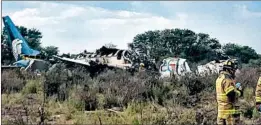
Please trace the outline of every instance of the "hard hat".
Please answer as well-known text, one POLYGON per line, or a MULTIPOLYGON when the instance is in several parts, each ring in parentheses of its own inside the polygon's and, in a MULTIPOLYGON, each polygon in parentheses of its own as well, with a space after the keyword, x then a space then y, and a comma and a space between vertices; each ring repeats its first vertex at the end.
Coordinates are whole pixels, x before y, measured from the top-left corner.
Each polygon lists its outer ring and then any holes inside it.
POLYGON ((140 66, 144 66, 144 63, 140 63, 140 66))
POLYGON ((223 68, 227 69, 231 69, 234 70, 238 69, 238 61, 235 59, 230 59, 226 61, 223 63, 223 68))

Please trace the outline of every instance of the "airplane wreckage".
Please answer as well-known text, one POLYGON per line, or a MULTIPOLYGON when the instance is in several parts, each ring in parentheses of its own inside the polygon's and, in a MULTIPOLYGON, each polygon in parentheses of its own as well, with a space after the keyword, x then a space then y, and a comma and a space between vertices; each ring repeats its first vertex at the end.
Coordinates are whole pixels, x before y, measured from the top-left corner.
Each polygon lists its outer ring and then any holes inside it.
MULTIPOLYGON (((40 51, 35 50, 30 47, 27 42, 24 38, 20 33, 8 15, 2 18, 7 31, 9 40, 7 45, 12 49, 12 53, 14 57, 16 62, 11 65, 5 66, 1 66, 2 69, 19 68, 22 70, 31 71, 47 71, 52 69, 56 66, 57 62, 61 62, 69 64, 76 64, 81 65, 85 67, 91 71, 89 72, 96 72, 106 68, 112 68, 123 69, 132 71, 136 71, 139 67, 142 60, 137 57, 139 55, 133 51, 120 49, 103 47, 99 49, 94 53, 83 53, 79 54, 76 58, 71 58, 54 55, 54 60, 46 60, 40 59, 41 57, 40 51), (52 65, 50 62, 54 63, 52 62, 56 60, 56 64, 52 65)), ((150 60, 146 60, 142 61, 147 63, 145 64, 152 64, 152 65, 145 65, 145 69, 157 69, 153 65, 155 63, 151 63, 150 60)))
POLYGON ((132 72, 139 71, 140 65, 141 63, 145 63, 144 67, 142 67, 148 71, 153 71, 154 73, 157 69, 155 63, 151 62, 154 60, 146 60, 144 61, 140 59, 139 58, 137 54, 130 50, 119 49, 113 48, 108 48, 104 46, 101 47, 101 48, 92 53, 81 53, 79 54, 74 58, 63 57, 54 55, 53 57, 59 61, 61 62, 65 62, 65 63, 81 65, 87 68, 91 74, 101 71, 108 68, 109 69, 119 69, 126 70, 132 72))
MULTIPOLYGON (((59 63, 74 64, 83 66, 89 70, 90 74, 97 74, 97 72, 102 72, 105 68, 114 69, 122 69, 133 72, 138 71, 141 67, 141 63, 145 64, 143 68, 147 71, 150 71, 159 73, 161 77, 171 77, 172 75, 181 76, 185 75, 192 72, 186 60, 182 58, 172 57, 167 58, 162 61, 160 66, 157 68, 155 60, 146 58, 148 56, 142 56, 137 52, 132 50, 128 50, 112 48, 108 48, 104 46, 99 49, 95 52, 91 53, 89 52, 85 52, 78 54, 75 58, 65 57, 54 55, 52 60, 45 60, 41 59, 40 52, 31 48, 27 43, 27 42, 20 33, 8 15, 3 18, 4 25, 7 29, 9 40, 7 45, 11 46, 12 52, 16 62, 12 65, 6 66, 2 66, 2 69, 19 68, 22 70, 31 71, 49 71, 55 68, 59 63)), ((222 66, 223 59, 219 61, 213 61, 204 65, 198 66, 196 70, 197 74, 204 74, 217 73, 222 66)))
POLYGON ((16 62, 11 65, 5 66, 1 66, 2 69, 11 68, 19 68, 27 70, 36 70, 36 69, 40 71, 46 69, 48 65, 47 65, 46 61, 39 59, 39 56, 40 52, 36 50, 30 48, 26 41, 20 33, 12 21, 9 16, 5 16, 4 18, 3 16, 3 22, 5 26, 7 29, 8 37, 9 39, 7 44, 9 45, 7 46, 11 46, 13 56, 14 56, 16 62))

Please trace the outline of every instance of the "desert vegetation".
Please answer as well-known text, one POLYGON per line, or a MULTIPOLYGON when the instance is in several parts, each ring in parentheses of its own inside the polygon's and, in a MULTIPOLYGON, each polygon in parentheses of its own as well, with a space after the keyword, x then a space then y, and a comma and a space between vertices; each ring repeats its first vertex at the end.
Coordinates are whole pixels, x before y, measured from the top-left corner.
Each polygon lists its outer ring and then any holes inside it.
MULTIPOLYGON (((61 64, 55 69, 40 76, 35 75, 27 72, 22 72, 11 70, 2 71, 2 124, 38 124, 42 123, 55 124, 134 124, 175 124, 179 125, 192 124, 202 124, 211 125, 216 123, 216 117, 215 80, 218 74, 203 77, 193 76, 187 76, 180 79, 171 78, 167 79, 159 79, 156 73, 144 72, 140 72, 133 75, 120 70, 107 70, 97 77, 90 78, 87 71, 80 67, 74 69, 66 68, 66 66, 61 64)), ((243 123, 248 124, 257 123, 260 116, 254 108, 254 92, 258 76, 259 69, 247 67, 242 69, 238 77, 237 81, 242 83, 244 88, 244 95, 239 101, 241 107, 243 123)))
MULTIPOLYGON (((138 72, 134 74, 119 70, 107 70, 96 77, 91 78, 85 68, 80 67, 68 67, 60 63, 56 68, 49 72, 43 73, 39 76, 29 72, 22 72, 14 70, 2 70, 1 77, 2 91, 1 95, 2 99, 2 124, 71 124, 133 124, 137 125, 142 124, 169 124, 184 125, 199 124, 212 125, 216 123, 217 106, 215 96, 215 81, 218 74, 201 77, 193 75, 189 76, 181 77, 181 79, 170 78, 166 79, 159 79, 157 73, 151 72, 138 72)), ((247 124, 261 123, 258 119, 260 116, 254 108, 254 93, 258 75, 260 75, 261 57, 252 47, 238 45, 233 43, 228 43, 222 46, 218 40, 204 33, 196 33, 188 29, 167 29, 163 30, 149 31, 136 35, 133 40, 129 45, 130 49, 137 51, 147 57, 155 59, 158 65, 163 58, 176 56, 187 59, 191 68, 194 69, 197 65, 206 63, 216 59, 220 59, 225 55, 239 59, 241 71, 237 78, 237 82, 242 83, 244 90, 244 96, 239 101, 242 113, 242 123, 247 124)), ((18 25, 18 29, 33 49, 40 50, 47 60, 53 55, 57 55, 59 51, 58 47, 51 46, 42 48, 41 43, 42 33, 36 29, 30 29, 18 25)), ((11 50, 8 46, 8 35, 4 27, 1 36, 2 50, 1 63, 8 65, 15 61, 11 50)), ((115 47, 113 44, 109 47, 115 47)))

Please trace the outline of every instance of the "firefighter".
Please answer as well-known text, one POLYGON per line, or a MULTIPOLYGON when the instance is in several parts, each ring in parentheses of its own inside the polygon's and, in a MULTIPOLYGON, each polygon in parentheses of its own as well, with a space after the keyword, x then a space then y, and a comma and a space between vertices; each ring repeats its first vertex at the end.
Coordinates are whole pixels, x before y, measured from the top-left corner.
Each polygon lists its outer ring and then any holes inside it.
POLYGON ((140 63, 139 70, 140 71, 144 71, 145 70, 145 66, 144 63, 140 63))
POLYGON ((256 100, 256 106, 257 110, 261 113, 261 76, 260 74, 259 78, 256 88, 256 93, 255 91, 256 98, 255 96, 256 100))
POLYGON ((230 59, 226 61, 225 61, 223 65, 222 71, 220 72, 219 76, 216 81, 216 89, 218 109, 217 124, 220 125, 234 125, 239 123, 240 119, 240 114, 238 106, 236 106, 236 103, 239 96, 242 96, 242 88, 240 84, 240 83, 235 84, 235 80, 234 82, 235 77, 235 73, 238 68, 237 60, 234 60, 230 59))

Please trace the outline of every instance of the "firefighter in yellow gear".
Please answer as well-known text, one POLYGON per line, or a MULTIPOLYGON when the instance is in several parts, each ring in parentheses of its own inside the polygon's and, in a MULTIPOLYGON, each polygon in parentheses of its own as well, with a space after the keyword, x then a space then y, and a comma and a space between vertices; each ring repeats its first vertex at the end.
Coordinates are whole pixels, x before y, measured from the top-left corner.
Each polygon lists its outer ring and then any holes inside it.
POLYGON ((220 73, 216 81, 216 93, 218 108, 217 124, 220 125, 235 125, 239 123, 240 119, 240 113, 239 108, 236 104, 238 97, 242 96, 242 88, 240 85, 240 83, 235 84, 235 73, 238 68, 238 65, 237 60, 234 60, 230 59, 226 61, 225 61, 223 65, 223 68, 220 73))
POLYGON ((256 98, 255 96, 256 102, 256 108, 261 114, 261 75, 260 75, 256 88, 256 93, 255 91, 256 98))
POLYGON ((140 71, 144 71, 145 70, 145 66, 144 63, 140 63, 139 70, 140 71))

